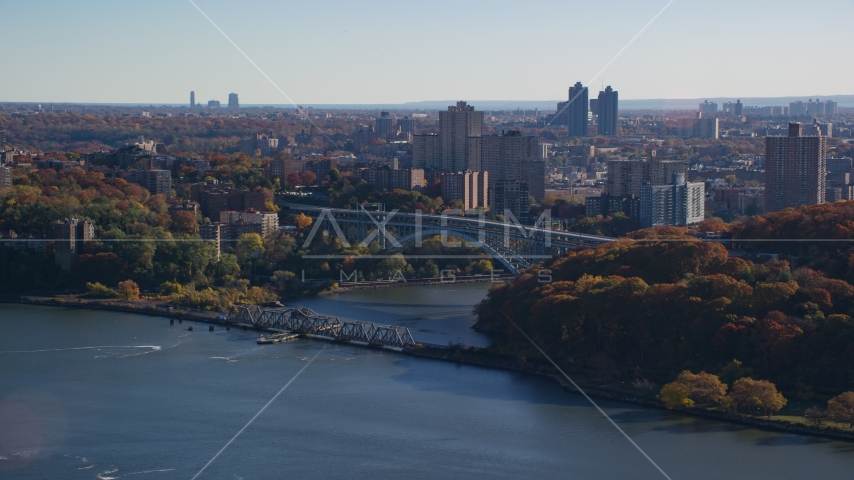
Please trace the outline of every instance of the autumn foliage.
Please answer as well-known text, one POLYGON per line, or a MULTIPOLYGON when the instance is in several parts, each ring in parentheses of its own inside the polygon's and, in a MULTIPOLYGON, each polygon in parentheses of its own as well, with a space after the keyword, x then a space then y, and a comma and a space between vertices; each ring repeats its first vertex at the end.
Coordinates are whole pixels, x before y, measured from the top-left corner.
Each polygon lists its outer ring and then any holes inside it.
MULTIPOLYGON (((621 240, 593 249, 574 251, 541 267, 553 280, 545 284, 542 273, 534 268, 511 284, 495 287, 477 308, 477 329, 506 335, 509 344, 525 342, 503 315, 508 315, 554 358, 573 358, 573 368, 594 376, 603 356, 619 368, 618 376, 628 381, 640 375, 666 384, 684 370, 719 373, 735 359, 759 378, 767 379, 786 391, 808 388, 818 394, 835 395, 854 386, 854 287, 845 280, 809 267, 793 268, 789 261, 778 259, 749 260, 732 257, 721 243, 696 241, 677 228, 638 232, 635 240, 621 240)), ((854 207, 841 203, 838 209, 854 218, 854 207)), ((764 403, 753 406, 764 413, 772 409, 764 403)), ((810 218, 802 222, 807 228, 817 222, 810 218)), ((745 226, 737 226, 736 231, 745 232, 745 226)), ((784 222, 772 217, 775 226, 784 222)))

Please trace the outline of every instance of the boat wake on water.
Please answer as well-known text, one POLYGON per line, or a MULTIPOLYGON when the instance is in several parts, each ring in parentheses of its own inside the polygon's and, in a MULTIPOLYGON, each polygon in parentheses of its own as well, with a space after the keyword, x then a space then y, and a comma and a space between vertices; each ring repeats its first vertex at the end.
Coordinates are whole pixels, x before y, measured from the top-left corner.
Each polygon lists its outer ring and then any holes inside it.
POLYGON ((97 355, 93 358, 111 358, 113 357, 122 358, 138 356, 156 352, 162 350, 161 346, 149 345, 128 345, 126 346, 100 346, 78 347, 49 349, 14 351, 0 351, 0 354, 17 354, 40 353, 68 351, 86 351, 90 350, 94 351, 108 353, 105 355, 97 355), (130 349, 145 349, 146 351, 135 353, 119 354, 130 349))

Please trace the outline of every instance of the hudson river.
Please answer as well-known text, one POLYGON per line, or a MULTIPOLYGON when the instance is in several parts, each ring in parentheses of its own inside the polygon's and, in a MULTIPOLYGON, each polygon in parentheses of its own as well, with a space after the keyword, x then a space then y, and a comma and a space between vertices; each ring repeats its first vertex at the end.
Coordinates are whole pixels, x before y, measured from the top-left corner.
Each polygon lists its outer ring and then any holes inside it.
MULTIPOLYGON (((257 346, 257 332, 218 328, 212 334, 204 324, 169 324, 169 319, 118 313, 0 304, 0 479, 190 479, 320 351, 319 355, 205 471, 198 479, 283 478, 313 479, 504 478, 654 479, 665 478, 581 396, 563 392, 551 381, 505 372, 411 357, 391 352, 305 340, 257 346)), ((614 402, 601 401, 603 409, 674 479, 748 478, 753 479, 853 478, 854 444, 763 431, 614 402)), ((353 292, 295 302, 327 315, 408 326, 418 342, 486 345, 488 338, 471 330, 471 307, 483 297, 487 284, 353 292)))

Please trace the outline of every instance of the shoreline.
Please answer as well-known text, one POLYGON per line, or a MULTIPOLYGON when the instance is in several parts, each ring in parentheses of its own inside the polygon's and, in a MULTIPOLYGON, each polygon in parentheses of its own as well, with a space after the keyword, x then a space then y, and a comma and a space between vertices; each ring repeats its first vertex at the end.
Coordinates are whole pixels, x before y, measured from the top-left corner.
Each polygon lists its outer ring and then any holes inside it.
POLYGON ((443 281, 439 279, 418 279, 399 281, 357 282, 350 282, 339 284, 338 288, 332 291, 326 292, 321 292, 320 295, 335 293, 343 293, 352 291, 404 287, 443 285, 465 284, 472 283, 487 283, 502 284, 515 278, 514 276, 500 276, 492 277, 485 275, 481 277, 466 277, 456 278, 452 281, 443 281))
MULTIPOLYGON (((668 409, 659 401, 576 381, 590 397, 616 401, 739 425, 784 433, 819 437, 841 441, 854 442, 854 432, 847 432, 830 428, 819 428, 787 421, 700 409, 684 408, 668 409)), ((111 311, 138 314, 226 326, 232 326, 265 332, 270 330, 264 328, 243 326, 227 322, 219 313, 136 302, 71 299, 22 295, 1 295, 0 303, 111 311)), ((421 348, 398 350, 382 349, 415 357, 544 377, 554 380, 564 391, 576 394, 581 393, 556 373, 542 371, 533 366, 521 367, 517 359, 509 357, 501 358, 466 348, 458 348, 427 344, 422 344, 421 348)), ((377 348, 365 345, 364 348, 377 348)), ((324 340, 318 337, 313 340, 324 340)))

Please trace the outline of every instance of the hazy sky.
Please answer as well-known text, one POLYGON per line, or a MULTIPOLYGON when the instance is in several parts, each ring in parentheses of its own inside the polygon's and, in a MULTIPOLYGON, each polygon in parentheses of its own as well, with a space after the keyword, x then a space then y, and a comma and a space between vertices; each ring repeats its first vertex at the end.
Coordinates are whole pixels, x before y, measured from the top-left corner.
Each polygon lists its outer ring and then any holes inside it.
MULTIPOLYGON (((197 4, 297 103, 393 103, 428 100, 545 100, 565 98, 570 83, 589 81, 669 0, 526 0, 433 0, 429 1, 323 0, 196 0, 197 4)), ((0 0, 2 51, 0 101, 185 103, 192 89, 200 103, 214 98, 226 103, 229 92, 239 92, 241 104, 288 103, 187 0, 0 0)), ((603 74, 605 83, 613 85, 623 99, 854 94, 852 52, 854 3, 850 0, 811 2, 783 0, 676 0, 603 74)), ((591 85, 600 88, 602 78, 591 85)))

